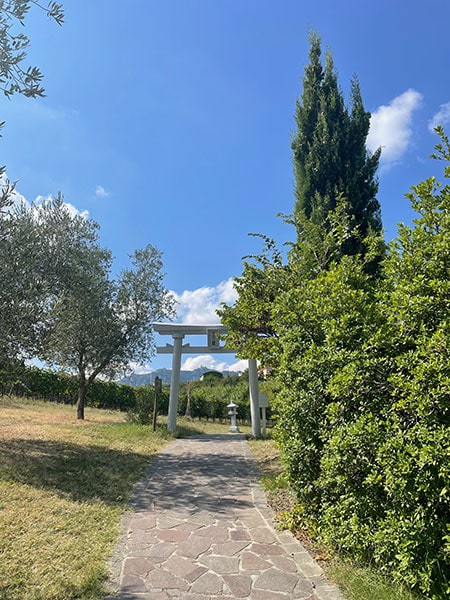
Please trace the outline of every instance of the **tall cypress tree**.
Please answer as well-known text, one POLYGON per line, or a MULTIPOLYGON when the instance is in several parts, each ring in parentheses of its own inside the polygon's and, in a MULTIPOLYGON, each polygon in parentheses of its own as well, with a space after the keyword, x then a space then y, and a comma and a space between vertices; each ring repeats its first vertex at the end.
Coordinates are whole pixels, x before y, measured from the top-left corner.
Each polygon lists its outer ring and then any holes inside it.
POLYGON ((344 199, 352 228, 352 233, 341 250, 345 254, 354 254, 362 251, 362 239, 371 231, 380 232, 382 228, 380 206, 376 197, 378 186, 376 176, 381 150, 371 155, 365 146, 370 124, 370 114, 364 108, 357 78, 352 81, 351 110, 347 109, 340 89, 331 54, 326 52, 324 66, 321 60, 321 38, 316 34, 310 34, 310 63, 306 66, 301 99, 297 100, 295 117, 297 128, 292 144, 295 179, 295 203, 294 214, 298 223, 298 234, 301 230, 301 220, 305 218, 325 227, 327 214, 336 208, 340 198, 344 199))

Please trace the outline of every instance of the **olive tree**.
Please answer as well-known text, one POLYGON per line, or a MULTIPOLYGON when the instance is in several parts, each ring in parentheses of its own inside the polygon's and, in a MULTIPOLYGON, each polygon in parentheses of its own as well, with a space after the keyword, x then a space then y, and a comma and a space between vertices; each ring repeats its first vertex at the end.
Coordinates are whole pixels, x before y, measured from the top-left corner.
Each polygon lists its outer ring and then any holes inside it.
POLYGON ((46 283, 43 276, 40 248, 44 240, 39 236, 31 213, 25 205, 7 206, 11 197, 7 190, 3 210, 0 217, 0 364, 12 364, 34 355, 37 349, 48 299, 46 291, 46 283))
POLYGON ((16 93, 33 98, 44 95, 45 90, 42 85, 43 75, 38 67, 24 67, 23 62, 26 57, 26 50, 30 43, 28 36, 16 27, 24 27, 27 14, 32 6, 36 7, 46 12, 47 16, 62 26, 64 18, 62 5, 50 0, 46 7, 41 4, 36 0, 3 0, 0 5, 0 88, 8 98, 16 93))
MULTIPOLYGON (((33 239, 36 231, 27 211, 13 206, 15 185, 6 178, 4 165, 0 167, 0 363, 11 362, 29 355, 39 339, 38 330, 42 322, 38 315, 43 315, 43 283, 41 277, 37 276, 37 266, 38 254, 34 251, 39 241, 33 239)), ((8 99, 16 93, 32 98, 44 96, 43 77, 39 67, 23 67, 30 41, 24 30, 27 15, 32 7, 46 12, 47 16, 61 26, 64 19, 62 5, 50 0, 46 6, 35 0, 3 0, 0 4, 0 88, 8 99)), ((0 131, 5 123, 0 122, 0 131)))
POLYGON ((77 411, 77 417, 83 420, 87 391, 97 376, 111 377, 123 370, 132 362, 144 362, 149 360, 154 351, 152 321, 173 317, 173 298, 163 285, 162 256, 159 250, 150 244, 141 250, 136 250, 131 257, 131 267, 123 271, 115 278, 111 277, 112 257, 110 251, 100 247, 98 243, 97 224, 92 221, 70 211, 60 198, 46 202, 39 211, 38 225, 43 236, 49 243, 43 252, 47 280, 51 283, 51 293, 47 296, 49 308, 39 357, 51 364, 77 373, 79 385, 77 411))

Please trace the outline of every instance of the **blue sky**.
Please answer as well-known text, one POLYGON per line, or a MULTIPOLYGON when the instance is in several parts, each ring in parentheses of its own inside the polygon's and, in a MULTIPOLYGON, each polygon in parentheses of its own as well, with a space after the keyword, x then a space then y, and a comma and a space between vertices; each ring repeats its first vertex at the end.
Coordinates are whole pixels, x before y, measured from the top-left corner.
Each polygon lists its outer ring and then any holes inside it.
MULTIPOLYGON (((413 216, 404 195, 413 184, 443 169, 428 159, 437 138, 430 125, 450 121, 449 59, 448 28, 450 13, 449 0, 380 0, 373 3, 350 0, 158 0, 64 0, 65 24, 60 28, 37 10, 31 12, 25 29, 32 42, 26 63, 39 66, 45 75, 46 99, 0 98, 0 120, 7 121, 0 144, 9 179, 18 180, 17 190, 28 200, 63 192, 66 201, 101 224, 101 243, 113 251, 117 271, 128 264, 127 254, 152 242, 163 252, 167 286, 179 299, 179 321, 198 323, 215 321, 215 309, 221 301, 233 302, 232 278, 242 273, 242 256, 260 251, 258 240, 247 235, 253 232, 265 233, 282 243, 293 239, 293 230, 276 216, 293 209, 293 178, 290 142, 294 127, 295 100, 301 95, 304 68, 308 61, 308 30, 316 30, 332 53, 346 100, 352 75, 358 75, 365 107, 373 113, 368 147, 383 146, 379 194, 387 240, 395 237, 397 222, 410 222, 413 216)), ((206 357, 183 357, 184 368, 237 362, 231 354, 206 357)), ((156 356, 149 367, 170 366, 170 356, 156 356)))

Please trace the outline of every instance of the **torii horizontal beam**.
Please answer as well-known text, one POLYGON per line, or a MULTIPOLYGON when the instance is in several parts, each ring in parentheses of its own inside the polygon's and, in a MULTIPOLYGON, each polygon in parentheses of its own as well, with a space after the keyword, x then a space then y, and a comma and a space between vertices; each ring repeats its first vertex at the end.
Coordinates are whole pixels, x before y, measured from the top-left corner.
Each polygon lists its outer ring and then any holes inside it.
MULTIPOLYGON (((217 354, 236 353, 236 350, 231 349, 224 347, 197 346, 191 346, 189 343, 182 345, 181 350, 183 354, 212 354, 217 353, 217 354)), ((166 347, 157 347, 157 354, 173 354, 174 348, 173 344, 166 344, 166 347)))

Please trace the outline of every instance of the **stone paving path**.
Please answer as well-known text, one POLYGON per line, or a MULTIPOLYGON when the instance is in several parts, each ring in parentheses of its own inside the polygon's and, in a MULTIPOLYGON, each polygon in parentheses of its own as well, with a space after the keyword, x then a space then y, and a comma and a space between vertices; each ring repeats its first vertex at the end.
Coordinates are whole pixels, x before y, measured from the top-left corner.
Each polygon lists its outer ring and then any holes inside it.
POLYGON ((111 586, 115 591, 104 600, 167 600, 173 598, 188 600, 232 599, 273 600, 289 599, 308 600, 344 600, 339 590, 325 579, 321 568, 290 533, 275 531, 272 513, 266 502, 265 494, 257 482, 255 465, 244 436, 240 434, 217 434, 177 440, 170 443, 150 466, 144 479, 136 485, 131 504, 132 511, 124 516, 123 535, 111 565, 111 586))

